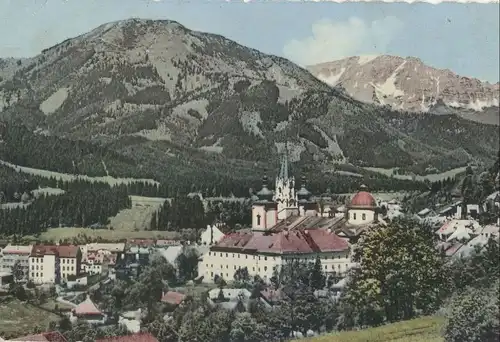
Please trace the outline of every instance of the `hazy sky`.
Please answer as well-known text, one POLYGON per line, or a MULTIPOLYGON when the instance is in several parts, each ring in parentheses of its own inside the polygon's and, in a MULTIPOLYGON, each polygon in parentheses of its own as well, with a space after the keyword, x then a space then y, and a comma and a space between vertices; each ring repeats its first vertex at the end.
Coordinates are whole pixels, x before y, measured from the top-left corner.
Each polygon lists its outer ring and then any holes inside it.
POLYGON ((0 0, 0 57, 29 57, 67 38, 79 35, 107 22, 134 17, 175 20, 191 29, 221 34, 240 43, 262 51, 286 57, 301 65, 323 62, 354 55, 387 54, 418 57, 431 66, 450 69, 460 74, 494 82, 499 81, 499 4, 493 4, 395 4, 303 2, 253 1, 249 3, 206 0, 0 0))

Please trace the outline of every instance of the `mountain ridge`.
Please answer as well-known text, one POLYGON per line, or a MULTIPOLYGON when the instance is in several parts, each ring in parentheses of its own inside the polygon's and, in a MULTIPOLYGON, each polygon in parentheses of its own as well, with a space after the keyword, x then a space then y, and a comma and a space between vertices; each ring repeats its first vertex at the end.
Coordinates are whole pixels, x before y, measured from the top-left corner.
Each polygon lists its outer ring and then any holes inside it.
POLYGON ((498 112, 500 93, 500 83, 483 82, 476 78, 461 76, 448 69, 439 69, 427 65, 417 57, 403 57, 387 55, 373 55, 371 56, 354 56, 330 62, 310 66, 306 67, 312 74, 331 86, 340 86, 351 96, 363 102, 389 106, 395 110, 422 112, 438 114, 457 114, 469 119, 475 119, 471 114, 477 113, 476 117, 489 116, 487 123, 495 123, 498 119, 498 115, 491 115, 498 112))
POLYGON ((488 161, 499 142, 493 128, 450 115, 426 117, 403 115, 389 109, 357 101, 340 89, 332 88, 304 69, 283 58, 266 54, 246 47, 221 36, 189 30, 177 22, 131 19, 102 25, 87 33, 63 42, 45 50, 0 82, 0 119, 18 121, 36 133, 92 141, 134 160, 142 167, 161 170, 162 165, 184 158, 183 154, 199 150, 200 158, 210 159, 217 155, 223 160, 262 163, 273 163, 278 160, 288 138, 290 159, 301 167, 322 170, 333 163, 352 163, 362 166, 401 167, 423 172, 430 167, 442 170, 462 165, 476 159, 488 161))

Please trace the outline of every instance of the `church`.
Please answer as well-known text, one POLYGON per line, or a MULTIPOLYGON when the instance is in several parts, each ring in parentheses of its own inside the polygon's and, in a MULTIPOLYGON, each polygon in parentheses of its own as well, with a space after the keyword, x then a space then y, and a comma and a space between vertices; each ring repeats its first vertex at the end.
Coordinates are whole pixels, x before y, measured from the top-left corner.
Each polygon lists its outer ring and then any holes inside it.
POLYGON ((314 200, 311 192, 307 190, 305 176, 301 180, 300 189, 296 191, 294 177, 289 175, 287 155, 282 160, 280 171, 275 181, 275 191, 269 189, 268 178, 264 176, 261 190, 253 197, 251 229, 243 230, 228 234, 210 248, 199 263, 199 275, 203 277, 203 282, 213 282, 215 277, 221 277, 229 281, 233 280, 234 273, 239 269, 246 268, 251 276, 258 276, 267 282, 278 268, 291 260, 300 260, 314 262, 319 256, 325 274, 341 277, 354 265, 351 261, 351 246, 366 229, 384 223, 379 217, 379 210, 375 199, 369 192, 366 186, 362 186, 349 203, 344 214, 336 214, 332 211, 326 216, 321 214, 318 203, 314 200))

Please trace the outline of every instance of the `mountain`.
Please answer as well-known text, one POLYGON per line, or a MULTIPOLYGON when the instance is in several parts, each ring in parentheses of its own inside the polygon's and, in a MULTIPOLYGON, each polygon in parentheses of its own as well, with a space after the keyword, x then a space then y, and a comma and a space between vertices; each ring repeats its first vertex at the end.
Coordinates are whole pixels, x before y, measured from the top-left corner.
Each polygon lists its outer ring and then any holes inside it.
POLYGON ((437 69, 424 64, 420 59, 412 57, 403 58, 395 56, 382 55, 370 56, 352 57, 311 66, 307 69, 319 79, 332 86, 342 87, 350 95, 356 99, 364 102, 390 106, 394 110, 421 112, 428 112, 438 114, 458 114, 466 118, 499 125, 499 111, 500 83, 492 84, 477 79, 460 76, 449 70, 437 69))
MULTIPOLYGON (((175 22, 132 19, 103 25, 86 34, 65 41, 28 60, 0 82, 0 120, 24 125, 36 134, 91 142, 122 156, 127 165, 136 164, 137 171, 161 176, 168 167, 179 173, 190 172, 194 175, 222 172, 229 177, 258 177, 256 170, 275 166, 287 140, 292 163, 298 163, 301 170, 328 171, 334 164, 351 163, 359 166, 398 167, 421 173, 428 169, 440 171, 463 165, 472 160, 491 161, 497 150, 499 138, 495 127, 465 120, 454 115, 424 116, 409 113, 405 114, 382 107, 356 101, 339 89, 335 89, 320 81, 306 70, 283 58, 265 54, 238 44, 222 36, 192 31, 175 22)), ((12 137, 8 149, 22 149, 25 161, 30 150, 20 146, 23 139, 12 137)))

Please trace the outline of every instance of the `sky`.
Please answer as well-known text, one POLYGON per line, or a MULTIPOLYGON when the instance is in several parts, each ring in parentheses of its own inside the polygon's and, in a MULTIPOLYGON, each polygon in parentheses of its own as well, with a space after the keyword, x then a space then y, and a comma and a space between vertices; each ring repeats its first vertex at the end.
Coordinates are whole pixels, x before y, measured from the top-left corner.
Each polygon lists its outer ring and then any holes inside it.
POLYGON ((491 82, 499 82, 499 4, 468 4, 446 3, 435 5, 420 3, 415 4, 395 3, 354 3, 262 1, 184 0, 0 0, 0 57, 29 57, 68 38, 77 36, 107 22, 131 18, 175 20, 190 29, 219 34, 260 51, 285 57, 302 66, 335 60, 349 56, 383 54, 418 57, 425 63, 436 68, 449 69, 461 75, 491 82))

